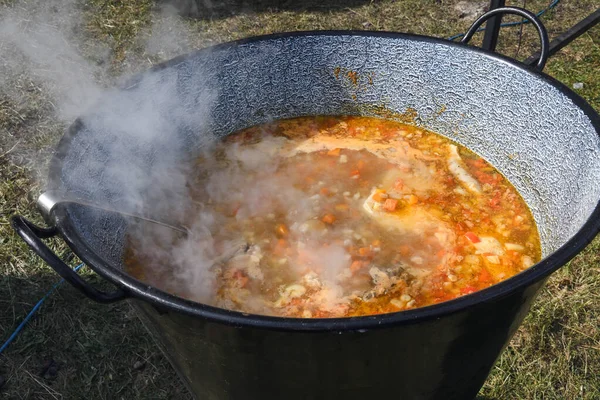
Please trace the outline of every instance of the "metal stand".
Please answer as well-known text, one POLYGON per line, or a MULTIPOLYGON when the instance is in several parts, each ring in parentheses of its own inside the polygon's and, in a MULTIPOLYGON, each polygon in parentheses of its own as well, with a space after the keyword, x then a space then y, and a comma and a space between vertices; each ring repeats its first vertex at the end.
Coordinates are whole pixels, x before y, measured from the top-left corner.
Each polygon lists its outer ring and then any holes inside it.
MULTIPOLYGON (((569 29, 558 36, 550 43, 549 50, 549 56, 554 54, 600 22, 600 7, 596 11, 569 29)), ((522 62, 528 65, 532 65, 536 64, 539 58, 539 53, 536 53, 522 62)))
MULTIPOLYGON (((600 7, 593 13, 563 33, 558 36, 550 43, 549 52, 549 56, 554 54, 600 22, 600 7)), ((495 51, 499 34, 501 22, 501 16, 496 16, 487 21, 482 47, 487 50, 495 51)), ((491 0, 489 10, 505 6, 505 0, 491 0)), ((539 59, 539 53, 537 53, 526 59, 523 63, 529 65, 535 65, 539 59)))
MULTIPOLYGON (((500 30, 502 15, 491 17, 486 24, 482 46, 483 49, 491 51, 495 51, 497 43, 500 30)), ((505 0, 491 0, 489 10, 491 10, 505 6, 505 0)))

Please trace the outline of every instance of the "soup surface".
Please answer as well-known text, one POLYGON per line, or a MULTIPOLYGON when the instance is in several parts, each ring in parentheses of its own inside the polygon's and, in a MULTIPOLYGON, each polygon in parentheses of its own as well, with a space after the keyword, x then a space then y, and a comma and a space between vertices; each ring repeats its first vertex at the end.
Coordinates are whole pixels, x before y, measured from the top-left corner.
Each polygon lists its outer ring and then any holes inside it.
POLYGON ((186 298, 224 308, 258 314, 307 318, 344 317, 394 312, 430 305, 473 293, 508 278, 533 265, 540 259, 540 243, 535 223, 522 198, 501 174, 479 156, 439 135, 413 126, 374 118, 342 116, 296 118, 253 127, 231 135, 203 154, 189 171, 187 187, 191 205, 186 206, 184 224, 190 228, 190 234, 179 236, 153 224, 132 227, 125 262, 128 273, 151 285, 186 298))

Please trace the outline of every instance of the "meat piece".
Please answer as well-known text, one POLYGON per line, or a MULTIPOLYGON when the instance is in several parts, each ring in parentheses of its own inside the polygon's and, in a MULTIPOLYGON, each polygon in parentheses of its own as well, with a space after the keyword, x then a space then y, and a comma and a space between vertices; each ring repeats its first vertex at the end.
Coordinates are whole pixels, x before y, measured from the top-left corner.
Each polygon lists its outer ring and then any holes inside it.
POLYGON ((535 263, 532 257, 525 255, 523 255, 521 259, 522 261, 522 268, 525 269, 526 269, 534 265, 535 263))
POLYGON ((348 296, 344 296, 340 287, 336 286, 332 286, 328 287, 324 287, 309 298, 310 305, 321 311, 331 314, 331 316, 341 316, 345 314, 349 307, 349 300, 348 296))
POLYGON ((374 285, 373 289, 376 295, 381 295, 385 293, 392 285, 392 281, 388 274, 376 267, 372 267, 369 271, 371 277, 374 285))
POLYGON ((503 255, 505 253, 504 249, 502 245, 498 240, 493 237, 489 236, 479 236, 480 241, 471 245, 476 246, 476 254, 484 254, 488 253, 492 255, 499 256, 503 255))
POLYGON ((306 288, 299 284, 293 284, 286 287, 281 293, 279 299, 275 302, 274 306, 279 308, 288 305, 292 299, 297 298, 303 296, 306 292, 306 288))
POLYGON ((382 182, 385 187, 392 187, 397 180, 402 180, 407 189, 417 194, 421 194, 429 190, 440 190, 444 189, 438 178, 424 161, 431 161, 435 159, 412 147, 405 140, 394 140, 384 143, 371 140, 363 140, 354 138, 340 137, 319 134, 286 151, 288 157, 301 153, 309 153, 323 150, 344 149, 358 151, 365 150, 376 156, 400 167, 387 173, 382 182))
POLYGON ((227 267, 244 271, 251 279, 262 281, 264 279, 264 275, 260 267, 260 263, 263 257, 262 250, 257 246, 250 246, 249 250, 245 253, 236 255, 227 262, 227 267))
POLYGON ((318 275, 315 272, 311 271, 304 275, 302 280, 303 282, 308 288, 313 289, 319 289, 321 286, 321 282, 318 275))
POLYGON ((448 167, 450 171, 455 177, 466 189, 475 194, 480 194, 482 189, 481 190, 481 186, 477 180, 469 174, 463 166, 463 162, 458 152, 457 146, 450 144, 449 148, 448 167))
POLYGON ((363 209, 381 225, 386 228, 393 229, 398 233, 408 235, 428 236, 433 235, 438 241, 441 247, 448 251, 455 245, 456 235, 452 229, 446 223, 429 211, 423 206, 417 204, 405 207, 399 211, 391 214, 381 210, 381 204, 373 200, 374 190, 363 204, 363 209))

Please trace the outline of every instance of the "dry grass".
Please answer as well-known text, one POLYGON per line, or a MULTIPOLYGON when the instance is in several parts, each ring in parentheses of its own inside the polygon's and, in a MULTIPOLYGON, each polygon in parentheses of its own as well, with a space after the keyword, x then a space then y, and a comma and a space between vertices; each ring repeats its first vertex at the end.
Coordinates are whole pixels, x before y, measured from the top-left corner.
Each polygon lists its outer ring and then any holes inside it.
MULTIPOLYGON (((182 50, 201 47, 232 39, 273 32, 318 29, 359 29, 401 31, 443 37, 465 31, 472 19, 461 19, 453 7, 457 1, 441 0, 370 1, 350 0, 292 2, 225 0, 217 8, 195 10, 197 18, 174 18, 163 15, 158 5, 148 0, 121 2, 114 0, 78 0, 78 5, 86 18, 79 28, 80 50, 90 62, 105 66, 104 84, 109 84, 117 74, 142 68, 182 50), (168 18, 177 22, 176 28, 167 32, 179 45, 147 51, 150 28, 158 26, 168 18), (100 47, 108 49, 110 53, 99 56, 94 50, 100 47)), ((18 338, 0 357, 0 396, 9 399, 189 399, 173 371, 126 304, 99 305, 87 300, 67 284, 53 294, 18 338)), ((487 399, 600 399, 600 237, 596 239, 580 256, 552 276, 526 320, 499 360, 480 394, 487 399)), ((65 125, 56 119, 54 107, 43 86, 31 76, 16 74, 0 82, 0 311, 0 341, 4 340, 33 306, 58 279, 14 234, 8 224, 9 216, 16 213, 37 219, 33 202, 40 190, 39 174, 65 125)), ((598 26, 552 58, 546 71, 568 85, 583 81, 584 87, 579 93, 600 111, 600 30, 598 26)), ((553 37, 600 5, 598 0, 563 1, 543 18, 553 37)), ((526 26, 521 45, 517 46, 519 28, 504 28, 499 50, 505 54, 522 59, 537 48, 536 33, 526 26)), ((70 252, 63 244, 53 242, 53 248, 68 261, 70 252)), ((541 10, 549 1, 527 1, 527 9, 541 10)), ((83 269, 87 279, 98 282, 96 276, 83 269)), ((20 4, 19 0, 0 0, 0 4, 20 4)), ((523 5, 521 1, 508 1, 514 5, 523 5)))

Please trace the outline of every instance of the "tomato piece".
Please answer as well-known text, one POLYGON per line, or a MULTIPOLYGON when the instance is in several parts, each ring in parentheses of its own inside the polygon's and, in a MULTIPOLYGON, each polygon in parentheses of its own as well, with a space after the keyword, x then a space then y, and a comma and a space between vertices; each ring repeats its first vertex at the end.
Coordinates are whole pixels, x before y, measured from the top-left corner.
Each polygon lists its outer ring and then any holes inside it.
POLYGON ((494 208, 498 208, 500 205, 501 200, 501 196, 499 192, 494 196, 494 197, 489 200, 489 203, 490 207, 494 208))
POLYGON ((477 243, 481 242, 480 238, 474 233, 472 232, 467 232, 464 234, 471 243, 477 243))
POLYGON ((371 251, 370 247, 361 247, 358 252, 360 256, 364 257, 368 257, 371 255, 371 251))
POLYGON ((473 293, 478 290, 474 286, 468 285, 464 287, 460 290, 460 293, 465 295, 473 293))
POLYGON ((335 222, 336 218, 333 214, 327 214, 323 216, 322 219, 323 222, 331 225, 332 224, 335 222))
POLYGON ((486 268, 481 268, 481 270, 478 277, 478 281, 481 283, 489 283, 491 282, 493 278, 492 276, 486 268))
POLYGON ((359 260, 354 260, 356 261, 353 261, 350 267, 350 269, 353 274, 357 272, 365 266, 369 264, 363 261, 359 260))
POLYGON ((383 208, 387 211, 395 211, 396 207, 397 207, 398 201, 397 199, 393 199, 387 198, 389 199, 386 199, 383 205, 383 208))

